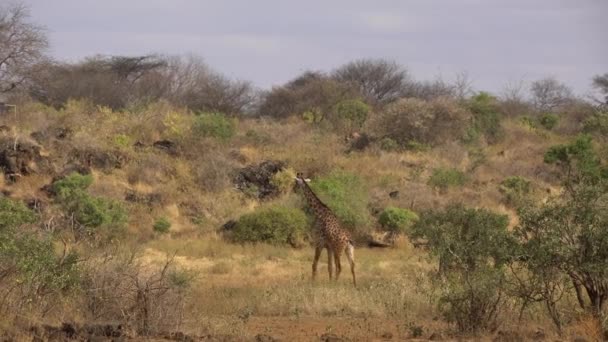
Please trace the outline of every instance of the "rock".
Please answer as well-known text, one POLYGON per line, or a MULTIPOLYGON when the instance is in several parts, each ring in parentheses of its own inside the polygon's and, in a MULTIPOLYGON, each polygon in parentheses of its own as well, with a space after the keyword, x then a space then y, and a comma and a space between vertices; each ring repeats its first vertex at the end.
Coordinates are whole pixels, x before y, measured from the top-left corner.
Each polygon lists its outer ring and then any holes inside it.
POLYGON ((350 143, 347 150, 347 154, 353 151, 361 151, 365 149, 370 146, 374 139, 365 133, 354 133, 346 140, 350 143))
POLYGON ((225 231, 229 231, 233 230, 236 226, 237 222, 234 220, 229 220, 221 226, 221 230, 225 231))
POLYGON ((143 142, 139 141, 136 141, 133 145, 134 149, 139 150, 141 150, 145 148, 146 146, 143 142))
POLYGON ((42 161, 43 159, 40 153, 41 148, 37 145, 26 141, 22 141, 11 139, 2 139, 0 142, 0 167, 4 172, 5 176, 8 180, 15 181, 23 175, 28 175, 32 170, 33 163, 42 161))
POLYGON ((381 336, 383 339, 387 339, 389 340, 393 338, 393 334, 390 332, 386 332, 381 335, 381 336))
POLYGON ((253 195, 260 199, 264 199, 276 196, 279 192, 279 190, 271 181, 273 176, 284 168, 285 164, 284 162, 280 161, 267 160, 257 165, 250 165, 237 171, 237 173, 233 180, 236 188, 242 191, 249 193, 253 192, 253 195))
POLYGON ((139 193, 135 191, 128 191, 125 195, 125 201, 136 203, 144 204, 150 206, 159 205, 163 205, 164 201, 162 194, 158 193, 153 193, 147 194, 139 193))
POLYGON ((264 334, 259 334, 255 336, 255 341, 258 342, 278 342, 279 340, 268 335, 264 334))
POLYGON ((435 332, 429 336, 429 340, 434 341, 438 341, 443 340, 443 337, 441 333, 435 332))
POLYGON ((179 154, 178 147, 177 149, 177 144, 169 140, 158 140, 160 141, 155 141, 152 146, 171 155, 175 156, 179 154))
POLYGON ((125 154, 117 150, 110 151, 93 148, 86 148, 82 149, 76 148, 70 152, 69 157, 70 162, 78 165, 82 165, 87 167, 100 169, 107 172, 113 169, 120 169, 126 163, 127 157, 125 154))
POLYGON ((320 336, 320 341, 325 342, 342 342, 347 341, 349 340, 343 337, 339 337, 338 335, 331 333, 325 333, 320 336))
POLYGON ((399 191, 392 191, 389 193, 389 197, 394 199, 399 197, 399 191))

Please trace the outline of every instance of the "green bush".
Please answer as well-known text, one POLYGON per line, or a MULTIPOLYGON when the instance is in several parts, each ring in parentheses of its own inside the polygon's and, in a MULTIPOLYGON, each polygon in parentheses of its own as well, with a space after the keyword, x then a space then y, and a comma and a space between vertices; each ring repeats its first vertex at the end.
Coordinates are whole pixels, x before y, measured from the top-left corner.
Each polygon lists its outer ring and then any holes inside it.
POLYGON ((99 197, 93 197, 85 190, 91 185, 93 180, 91 175, 81 175, 76 172, 66 177, 53 183, 52 187, 64 209, 68 214, 72 215, 75 221, 81 225, 85 232, 89 234, 98 233, 110 239, 118 236, 125 229, 128 216, 125 208, 120 202, 99 197))
POLYGON ((78 173, 72 173, 66 177, 56 181, 52 185, 52 190, 61 200, 70 196, 75 192, 81 190, 85 190, 91 185, 93 181, 93 177, 89 174, 90 175, 82 175, 78 173))
POLYGON ((398 144, 394 139, 387 137, 386 137, 381 140, 380 141, 380 149, 386 151, 395 151, 399 149, 399 145, 398 144))
POLYGON ((520 119, 521 124, 526 127, 530 129, 535 129, 537 128, 537 124, 533 119, 528 116, 522 116, 520 119))
POLYGON ((558 123, 560 118, 556 115, 551 113, 544 113, 546 114, 542 114, 539 118, 539 122, 544 128, 548 130, 552 130, 558 123))
POLYGON ((437 188, 443 191, 447 190, 450 187, 461 186, 465 184, 466 178, 464 174, 460 171, 456 169, 452 168, 435 168, 433 172, 428 181, 428 185, 434 188, 437 188))
POLYGON ((227 141, 235 135, 236 129, 236 124, 235 120, 228 118, 224 115, 219 113, 202 113, 196 117, 193 128, 195 134, 205 137, 212 137, 223 141, 227 141))
POLYGON ((430 150, 431 146, 428 144, 421 143, 415 140, 411 140, 406 143, 405 144, 404 148, 411 151, 422 152, 430 150))
POLYGON ((171 222, 165 217, 161 217, 154 222, 153 229, 154 231, 163 234, 168 233, 171 227, 171 222))
POLYGON ((357 175, 342 171, 335 171, 326 177, 314 180, 309 184, 313 190, 319 197, 336 215, 345 227, 357 234, 362 234, 368 232, 371 219, 368 209, 368 190, 364 181, 357 175))
POLYGON ((366 103, 358 99, 352 100, 343 100, 333 107, 334 119, 334 125, 341 127, 347 131, 360 130, 367 119, 370 108, 366 103))
POLYGON ((304 239, 306 229, 309 225, 306 215, 302 210, 298 209, 279 206, 264 208, 240 217, 232 233, 232 239, 237 242, 263 242, 273 244, 290 244, 297 247, 304 239))
POLYGON ((26 224, 36 223, 36 215, 22 203, 5 198, 0 198, 0 268, 2 272, 0 283, 7 278, 17 284, 26 286, 21 288, 24 298, 31 299, 33 295, 38 299, 45 294, 41 293, 32 293, 28 292, 44 288, 46 293, 50 290, 65 290, 77 284, 78 275, 76 254, 70 253, 61 262, 56 253, 51 239, 38 239, 36 235, 19 228, 26 224))
POLYGON ((531 181, 519 176, 513 176, 505 179, 500 183, 499 190, 505 197, 505 200, 507 204, 518 206, 522 204, 525 198, 531 191, 531 181))
POLYGON ((324 118, 323 114, 319 108, 313 108, 306 111, 302 114, 302 119, 307 123, 311 124, 315 124, 320 123, 323 119, 324 118))
POLYGON ((598 133, 604 136, 608 136, 608 112, 602 112, 598 111, 589 117, 584 121, 584 131, 588 133, 598 133))
POLYGON ((14 201, 9 199, 5 197, 0 197, 0 233, 4 232, 2 231, 13 229, 27 223, 33 223, 36 221, 36 217, 34 213, 21 202, 14 201))
POLYGON ((507 229, 509 221, 507 216, 497 214, 485 209, 472 209, 459 205, 452 205, 442 210, 430 210, 422 213, 419 220, 411 229, 411 238, 421 238, 426 240, 432 255, 438 257, 440 278, 433 284, 439 289, 440 294, 438 303, 441 313, 448 322, 454 322, 462 332, 471 332, 495 328, 501 307, 504 303, 505 279, 505 267, 511 261, 517 250, 517 242, 507 229))
POLYGON ((465 139, 470 141, 475 139, 476 134, 483 134, 489 143, 494 143, 501 139, 504 134, 501 124, 501 115, 496 98, 485 92, 481 92, 470 99, 467 106, 473 115, 473 126, 465 139))
POLYGON ((379 222, 383 228, 392 233, 396 233, 397 234, 406 232, 406 230, 418 220, 418 215, 414 212, 407 209, 398 208, 394 207, 386 207, 382 212, 379 217, 379 222))

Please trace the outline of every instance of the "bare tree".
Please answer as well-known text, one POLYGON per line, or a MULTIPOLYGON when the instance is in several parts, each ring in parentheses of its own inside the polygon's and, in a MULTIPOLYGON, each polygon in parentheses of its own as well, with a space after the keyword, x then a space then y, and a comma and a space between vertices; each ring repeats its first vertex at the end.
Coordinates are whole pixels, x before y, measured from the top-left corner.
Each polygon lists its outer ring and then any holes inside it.
POLYGON ((594 87, 598 89, 604 96, 604 104, 608 106, 608 73, 606 73, 602 75, 598 75, 593 78, 593 83, 594 87))
POLYGON ((29 22, 29 10, 24 4, 14 4, 4 7, 0 7, 0 93, 5 93, 15 89, 27 80, 31 66, 40 61, 43 57, 43 53, 48 46, 48 42, 44 31, 41 27, 29 22))
POLYGON ((231 80, 209 68, 202 58, 195 56, 188 56, 184 57, 168 57, 168 66, 165 72, 166 81, 170 86, 168 97, 172 102, 189 107, 194 110, 211 111, 218 111, 227 114, 237 114, 248 110, 254 99, 253 88, 249 82, 231 80))
POLYGON ((337 81, 349 83, 356 85, 365 96, 370 100, 382 105, 390 103, 407 94, 410 83, 410 79, 407 70, 395 62, 382 59, 363 59, 353 61, 335 70, 332 75, 337 81))
POLYGON ((534 104, 539 110, 550 111, 567 103, 574 97, 571 89, 562 83, 553 78, 546 78, 535 81, 531 84, 531 91, 534 104))

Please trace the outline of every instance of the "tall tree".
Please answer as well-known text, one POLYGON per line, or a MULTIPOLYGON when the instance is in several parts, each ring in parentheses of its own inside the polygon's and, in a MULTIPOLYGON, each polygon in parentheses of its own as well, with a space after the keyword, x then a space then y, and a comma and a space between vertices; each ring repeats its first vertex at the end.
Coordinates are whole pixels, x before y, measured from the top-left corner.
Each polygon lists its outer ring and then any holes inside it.
POLYGON ((43 28, 30 22, 29 8, 22 4, 14 4, 7 6, 0 6, 0 93, 6 93, 17 88, 27 80, 33 66, 43 58, 44 52, 48 46, 47 38, 43 28))

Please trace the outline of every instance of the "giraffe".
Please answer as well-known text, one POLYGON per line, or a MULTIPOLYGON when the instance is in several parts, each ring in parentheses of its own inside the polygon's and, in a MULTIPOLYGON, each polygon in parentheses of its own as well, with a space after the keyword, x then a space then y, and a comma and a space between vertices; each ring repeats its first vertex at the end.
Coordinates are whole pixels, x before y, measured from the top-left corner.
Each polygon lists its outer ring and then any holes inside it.
POLYGON ((318 261, 323 249, 326 248, 328 253, 328 269, 330 281, 333 276, 333 263, 335 263, 336 271, 334 279, 337 281, 341 271, 340 255, 344 252, 349 262, 354 286, 356 287, 356 283, 354 253, 354 245, 347 230, 343 228, 334 213, 321 201, 307 184, 309 180, 304 178, 301 173, 298 173, 295 179, 295 187, 301 189, 304 196, 315 215, 317 232, 314 243, 315 253, 312 268, 312 277, 314 281, 316 277, 318 261))

